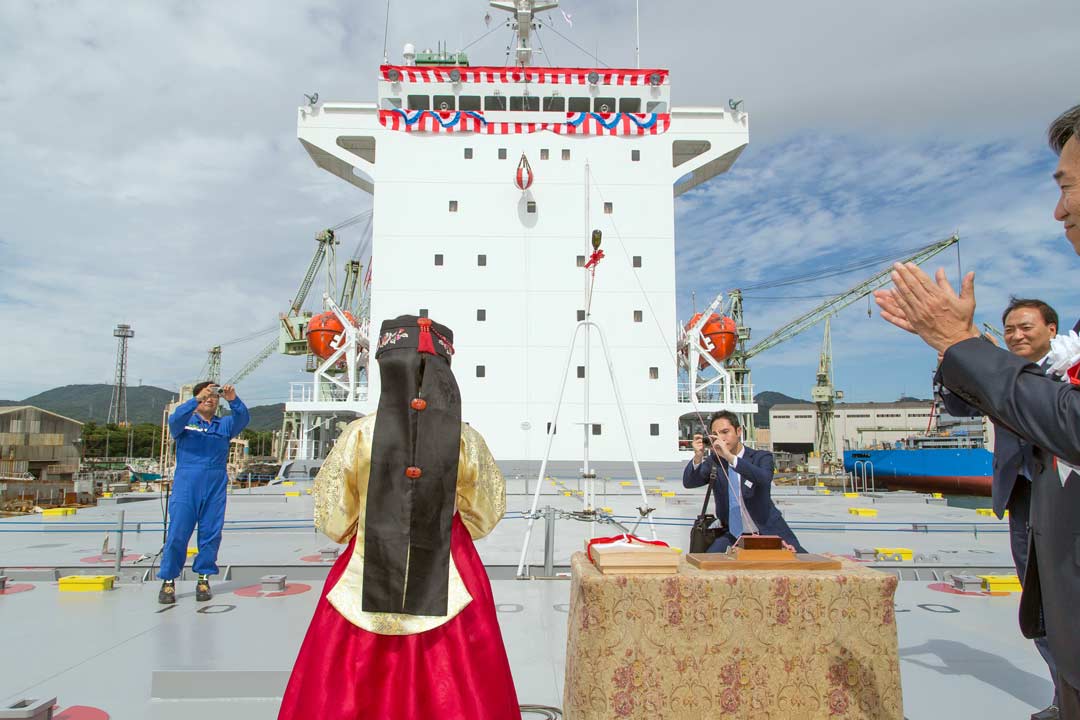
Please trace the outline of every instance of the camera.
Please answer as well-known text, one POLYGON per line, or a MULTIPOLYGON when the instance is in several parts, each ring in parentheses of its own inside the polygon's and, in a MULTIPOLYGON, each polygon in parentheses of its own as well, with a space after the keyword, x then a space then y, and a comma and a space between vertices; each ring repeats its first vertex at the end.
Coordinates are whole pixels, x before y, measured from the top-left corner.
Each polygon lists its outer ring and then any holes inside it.
POLYGON ((212 392, 218 396, 222 396, 224 392, 224 390, 222 386, 215 386, 212 388, 212 392))

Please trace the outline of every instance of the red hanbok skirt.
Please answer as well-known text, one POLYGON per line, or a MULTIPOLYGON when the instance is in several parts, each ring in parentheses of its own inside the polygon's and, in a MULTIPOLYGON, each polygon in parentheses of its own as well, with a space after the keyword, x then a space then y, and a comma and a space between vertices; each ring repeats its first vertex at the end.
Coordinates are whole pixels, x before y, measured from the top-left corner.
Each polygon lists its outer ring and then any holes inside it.
POLYGON ((295 664, 279 712, 278 720, 414 720, 430 718, 468 718, 472 720, 520 720, 521 714, 486 572, 469 534, 457 514, 452 523, 451 554, 472 600, 458 615, 440 627, 418 634, 398 636, 373 634, 352 624, 329 603, 326 596, 342 575, 352 555, 355 536, 332 567, 295 664))

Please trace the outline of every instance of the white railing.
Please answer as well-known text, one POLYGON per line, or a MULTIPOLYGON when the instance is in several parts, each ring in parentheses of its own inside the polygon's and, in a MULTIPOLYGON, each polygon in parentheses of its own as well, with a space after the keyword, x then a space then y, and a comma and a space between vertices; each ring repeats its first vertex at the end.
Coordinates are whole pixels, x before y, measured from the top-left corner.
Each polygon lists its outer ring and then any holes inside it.
MULTIPOLYGON (((718 383, 698 388, 696 400, 700 403, 712 403, 745 404, 754 402, 754 388, 753 384, 741 385, 730 385, 730 395, 725 398, 725 385, 718 383)), ((679 382, 677 386, 677 395, 679 403, 691 403, 691 387, 689 382, 679 382)))
POLYGON ((317 384, 313 382, 291 382, 290 388, 289 402, 340 402, 352 400, 362 401, 367 399, 367 384, 358 384, 356 397, 350 399, 348 390, 338 386, 323 382, 317 384))

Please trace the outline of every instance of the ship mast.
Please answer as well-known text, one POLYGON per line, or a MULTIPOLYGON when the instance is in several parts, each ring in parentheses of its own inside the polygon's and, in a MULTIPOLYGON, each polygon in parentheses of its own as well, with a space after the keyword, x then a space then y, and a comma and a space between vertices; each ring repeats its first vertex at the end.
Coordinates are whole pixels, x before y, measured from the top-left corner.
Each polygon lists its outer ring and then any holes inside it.
POLYGON ((531 65, 533 51, 530 45, 530 41, 535 13, 543 12, 556 8, 559 4, 558 0, 552 0, 541 2, 534 0, 490 0, 490 7, 513 13, 517 36, 516 61, 519 66, 531 65))

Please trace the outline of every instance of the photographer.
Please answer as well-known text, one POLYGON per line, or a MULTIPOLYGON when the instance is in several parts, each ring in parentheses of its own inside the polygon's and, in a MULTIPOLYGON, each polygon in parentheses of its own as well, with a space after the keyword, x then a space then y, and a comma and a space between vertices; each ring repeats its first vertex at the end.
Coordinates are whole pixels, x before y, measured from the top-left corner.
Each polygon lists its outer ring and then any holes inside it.
POLYGON ((717 518, 722 531, 706 552, 724 552, 743 534, 759 534, 780 536, 786 546, 800 553, 806 553, 771 499, 771 488, 774 464, 772 452, 745 448, 742 442, 742 429, 738 417, 730 411, 722 410, 713 414, 710 419, 710 452, 706 453, 705 441, 702 435, 695 435, 692 444, 694 456, 684 469, 683 486, 689 489, 705 486, 714 478, 713 488, 717 518))
POLYGON ((193 388, 193 398, 177 407, 168 422, 170 432, 175 441, 177 461, 169 506, 170 521, 158 576, 164 581, 159 594, 159 604, 175 603, 175 580, 185 564, 187 547, 196 523, 198 527, 198 553, 192 566, 197 574, 196 601, 208 601, 212 597, 208 576, 219 573, 216 562, 224 519, 228 481, 226 467, 231 439, 239 435, 249 422, 248 410, 231 385, 220 387, 210 382, 201 382, 193 388), (229 403, 232 415, 218 418, 216 414, 221 396, 229 403))

